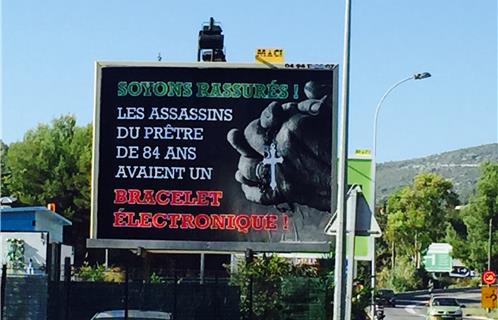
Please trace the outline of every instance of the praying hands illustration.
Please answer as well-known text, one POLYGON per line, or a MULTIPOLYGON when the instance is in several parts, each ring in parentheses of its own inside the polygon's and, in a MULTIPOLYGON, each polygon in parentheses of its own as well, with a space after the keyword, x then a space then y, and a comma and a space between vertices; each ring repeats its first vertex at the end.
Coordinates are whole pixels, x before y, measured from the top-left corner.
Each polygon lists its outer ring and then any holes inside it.
POLYGON ((330 211, 331 180, 331 149, 332 143, 331 128, 332 107, 330 93, 330 89, 313 82, 308 82, 305 86, 305 92, 307 99, 298 103, 294 102, 283 103, 275 102, 270 103, 262 112, 259 118, 255 119, 249 123, 243 132, 237 129, 230 130, 227 135, 228 141, 240 155, 235 179, 240 183, 246 198, 251 201, 265 205, 278 205, 284 203, 296 203, 309 206, 324 211, 330 211))

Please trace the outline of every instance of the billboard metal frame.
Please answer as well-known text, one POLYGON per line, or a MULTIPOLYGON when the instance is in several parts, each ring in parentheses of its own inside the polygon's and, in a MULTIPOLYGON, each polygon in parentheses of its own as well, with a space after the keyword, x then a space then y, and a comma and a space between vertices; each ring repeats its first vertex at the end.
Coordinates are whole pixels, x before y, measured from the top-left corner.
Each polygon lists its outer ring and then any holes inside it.
POLYGON ((294 252, 319 253, 326 253, 331 251, 329 242, 281 242, 277 243, 261 242, 209 241, 181 241, 159 240, 139 240, 117 239, 87 239, 87 248, 94 248, 123 249, 134 249, 141 248, 150 251, 161 251, 191 253, 203 253, 207 252, 214 253, 228 253, 245 252, 248 248, 256 252, 281 252, 290 253, 294 252))
MULTIPOLYGON (((102 69, 106 67, 155 67, 159 68, 170 67, 193 67, 201 69, 220 68, 274 69, 295 70, 331 70, 333 75, 332 102, 332 134, 337 133, 338 123, 338 64, 290 64, 246 63, 206 62, 190 63, 185 62, 177 63, 165 62, 95 61, 94 87, 93 142, 92 165, 92 180, 90 228, 90 237, 86 243, 88 248, 129 249, 141 248, 154 251, 164 251, 192 253, 228 253, 243 252, 249 248, 258 252, 279 252, 288 253, 292 252, 315 253, 331 253, 330 240, 322 242, 252 242, 224 241, 148 240, 120 239, 97 239, 97 217, 99 168, 96 164, 99 158, 100 136, 100 105, 102 69)), ((337 204, 337 184, 331 183, 331 204, 337 204)), ((333 138, 331 147, 332 159, 337 155, 337 139, 333 138)), ((337 170, 337 161, 331 161, 332 178, 337 170)), ((330 208, 333 213, 335 208, 330 208)))

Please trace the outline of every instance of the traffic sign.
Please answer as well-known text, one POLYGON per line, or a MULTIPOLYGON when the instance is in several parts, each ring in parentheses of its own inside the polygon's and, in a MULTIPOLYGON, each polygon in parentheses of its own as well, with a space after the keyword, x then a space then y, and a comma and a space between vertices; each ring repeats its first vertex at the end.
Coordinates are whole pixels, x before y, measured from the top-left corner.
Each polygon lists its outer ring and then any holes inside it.
POLYGON ((486 284, 491 285, 495 283, 496 279, 496 274, 492 271, 488 270, 482 274, 482 281, 486 284))
POLYGON ((497 308, 498 306, 498 302, 497 304, 498 298, 498 288, 496 287, 481 287, 481 307, 484 308, 497 308))
POLYGON ((451 272, 453 268, 452 247, 450 244, 444 243, 432 243, 429 247, 425 256, 423 256, 423 263, 426 271, 431 272, 440 272, 444 273, 447 272, 451 272))

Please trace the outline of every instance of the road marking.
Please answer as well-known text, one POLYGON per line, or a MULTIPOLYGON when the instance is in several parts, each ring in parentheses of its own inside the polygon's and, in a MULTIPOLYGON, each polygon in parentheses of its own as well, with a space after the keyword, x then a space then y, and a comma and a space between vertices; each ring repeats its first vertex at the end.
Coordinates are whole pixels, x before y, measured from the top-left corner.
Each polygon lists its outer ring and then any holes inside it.
POLYGON ((416 305, 409 305, 404 308, 405 311, 416 316, 423 317, 425 317, 425 315, 420 314, 415 311, 416 305))

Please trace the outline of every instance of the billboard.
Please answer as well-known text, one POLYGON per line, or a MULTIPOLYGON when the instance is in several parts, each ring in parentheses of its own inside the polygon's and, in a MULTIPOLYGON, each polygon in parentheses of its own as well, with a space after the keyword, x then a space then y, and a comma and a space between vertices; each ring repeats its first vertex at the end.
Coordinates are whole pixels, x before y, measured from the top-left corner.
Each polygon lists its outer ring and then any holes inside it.
POLYGON ((157 248, 170 249, 174 248, 230 251, 258 243, 265 248, 276 251, 284 244, 327 243, 322 230, 335 206, 335 161, 336 157, 337 69, 336 65, 287 65, 280 68, 253 64, 202 63, 197 64, 133 63, 99 62, 96 66, 96 93, 94 123, 94 146, 92 180, 92 217, 90 246, 123 247, 155 244, 157 248))

